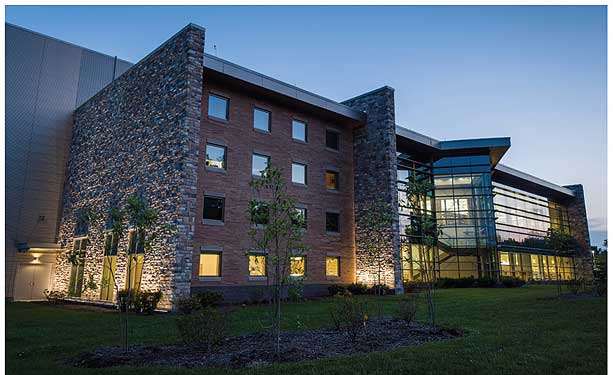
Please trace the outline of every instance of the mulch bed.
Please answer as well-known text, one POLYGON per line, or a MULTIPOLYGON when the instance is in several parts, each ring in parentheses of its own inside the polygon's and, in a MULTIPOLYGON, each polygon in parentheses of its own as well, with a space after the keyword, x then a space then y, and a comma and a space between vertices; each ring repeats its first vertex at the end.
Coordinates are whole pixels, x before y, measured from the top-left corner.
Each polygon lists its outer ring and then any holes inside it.
MULTIPOLYGON (((102 347, 90 352, 85 352, 71 359, 69 364, 79 367, 98 368, 121 366, 137 367, 142 366, 205 367, 237 368, 271 364, 275 362, 270 337, 266 332, 228 337, 210 353, 187 345, 133 345, 127 354, 123 346, 102 347)), ((432 327, 414 323, 409 327, 401 320, 389 317, 371 319, 368 324, 366 334, 354 343, 346 332, 329 329, 319 329, 288 331, 282 332, 282 345, 281 362, 293 362, 361 353, 384 351, 462 336, 463 332, 458 330, 432 327)))

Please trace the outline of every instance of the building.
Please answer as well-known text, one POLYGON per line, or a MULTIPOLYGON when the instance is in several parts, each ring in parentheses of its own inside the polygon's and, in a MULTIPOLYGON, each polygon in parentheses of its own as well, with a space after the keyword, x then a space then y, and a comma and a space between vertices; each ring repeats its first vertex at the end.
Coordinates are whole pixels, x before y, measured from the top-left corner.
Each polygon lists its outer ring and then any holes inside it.
POLYGON ((170 308, 176 297, 202 290, 220 290, 228 300, 242 301, 258 295, 267 282, 265 253, 253 253, 249 232, 254 226, 246 214, 253 193, 248 183, 269 163, 282 168, 289 190, 306 220, 305 241, 311 249, 306 256, 293 259, 296 276, 303 276, 306 295, 324 294, 332 283, 375 282, 373 265, 364 254, 363 212, 375 198, 385 200, 394 219, 390 229, 389 252, 384 267, 384 282, 401 292, 403 281, 423 280, 424 256, 433 261, 436 277, 516 276, 526 279, 570 279, 589 272, 589 238, 583 191, 580 185, 561 187, 499 164, 511 144, 508 138, 438 141, 397 125, 394 116, 394 90, 386 86, 340 103, 322 97, 204 53, 205 30, 191 23, 75 109, 57 238, 59 251, 50 288, 67 291, 74 297, 110 301, 115 295, 106 282, 111 277, 121 290, 129 286, 146 290, 162 290, 164 307, 170 308), (141 195, 161 216, 148 252, 132 230, 116 239, 109 229, 111 208, 123 205, 128 195, 141 195), (548 249, 546 238, 549 228, 571 235, 582 249, 566 253, 548 249), (409 208, 404 191, 413 180, 432 185, 417 204, 409 208), (432 217, 438 229, 434 245, 420 224, 432 217), (84 285, 90 278, 102 288, 85 290, 84 285), (78 262, 68 262, 67 252, 77 256, 78 262))
POLYGON ((5 259, 5 292, 7 297, 23 300, 44 298, 42 291, 49 286, 57 252, 62 251, 58 243, 58 233, 62 192, 73 121, 72 116, 75 109, 131 66, 128 62, 33 32, 11 24, 6 24, 6 77, 5 158, 6 162, 5 259))

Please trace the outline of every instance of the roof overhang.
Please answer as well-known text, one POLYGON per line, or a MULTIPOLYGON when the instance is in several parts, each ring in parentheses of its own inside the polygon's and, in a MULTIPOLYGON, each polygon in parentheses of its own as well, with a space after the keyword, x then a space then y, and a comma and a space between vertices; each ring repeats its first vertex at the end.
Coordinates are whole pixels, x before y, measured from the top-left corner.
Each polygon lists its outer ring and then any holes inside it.
POLYGON ((362 112, 327 98, 318 95, 254 71, 233 63, 205 53, 204 56, 204 68, 232 78, 255 86, 265 90, 282 96, 334 114, 355 121, 363 122, 366 121, 366 114, 362 112))
POLYGON ((511 145, 510 137, 467 139, 458 140, 440 141, 400 126, 396 126, 397 143, 400 147, 407 147, 422 152, 428 152, 443 156, 457 154, 478 154, 488 152, 491 157, 492 168, 496 166, 511 145))
POLYGON ((528 192, 546 197, 554 200, 565 201, 574 198, 575 195, 573 191, 569 189, 547 181, 499 163, 494 170, 493 177, 493 181, 506 185, 528 192))

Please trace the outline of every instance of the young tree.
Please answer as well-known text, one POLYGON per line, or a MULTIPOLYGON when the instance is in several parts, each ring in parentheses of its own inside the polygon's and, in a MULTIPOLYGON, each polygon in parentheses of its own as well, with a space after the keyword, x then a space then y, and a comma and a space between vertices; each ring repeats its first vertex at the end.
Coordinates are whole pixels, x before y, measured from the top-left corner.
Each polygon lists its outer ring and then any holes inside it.
POLYGON ((270 327, 275 357, 280 360, 281 346, 281 306, 283 294, 290 281, 290 262, 292 256, 304 256, 308 249, 302 242, 304 219, 295 206, 295 200, 287 194, 286 184, 281 174, 281 170, 273 166, 268 166, 261 174, 260 178, 254 179, 250 184, 254 192, 254 198, 250 201, 248 214, 252 223, 260 224, 250 231, 254 246, 252 250, 262 253, 268 253, 266 265, 267 287, 269 291, 271 311, 270 327))
POLYGON ((555 256, 556 281, 558 297, 562 294, 562 290, 561 277, 558 264, 558 259, 563 256, 580 255, 579 253, 580 247, 574 237, 567 233, 557 229, 549 228, 548 233, 545 239, 546 247, 554 252, 555 256))
POLYGON ((377 313, 380 318, 382 314, 381 298, 383 291, 382 287, 387 281, 384 274, 385 265, 393 261, 393 255, 390 251, 393 219, 392 209, 390 204, 380 198, 376 198, 365 205, 363 209, 360 213, 358 228, 360 235, 360 246, 365 255, 369 264, 375 265, 376 273, 376 278, 375 293, 377 297, 377 313))
MULTIPOLYGON (((438 231, 435 218, 428 208, 428 202, 434 189, 434 186, 430 179, 414 173, 409 175, 406 183, 405 198, 400 206, 409 210, 411 216, 410 223, 405 229, 405 233, 411 246, 417 246, 419 258, 420 273, 425 286, 426 286, 425 297, 428 308, 429 319, 432 326, 434 326, 436 314, 435 303, 436 263, 437 256, 436 251, 439 231, 438 231)), ((410 262, 414 262, 414 259, 405 259, 410 262)))

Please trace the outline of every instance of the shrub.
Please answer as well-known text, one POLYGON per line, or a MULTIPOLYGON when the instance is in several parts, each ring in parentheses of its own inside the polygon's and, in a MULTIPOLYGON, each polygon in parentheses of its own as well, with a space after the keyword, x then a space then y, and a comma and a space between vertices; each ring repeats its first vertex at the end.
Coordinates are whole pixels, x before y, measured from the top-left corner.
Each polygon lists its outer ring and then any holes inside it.
POLYGON ((175 301, 175 305, 179 313, 185 315, 190 314, 195 311, 201 308, 201 304, 199 298, 192 296, 187 297, 181 297, 175 301))
POLYGON ((330 308, 330 316, 337 330, 345 329, 351 338, 352 342, 356 342, 361 332, 363 332, 366 326, 368 318, 367 311, 367 305, 366 301, 357 298, 348 293, 344 295, 339 294, 333 297, 332 304, 330 308))
POLYGON ((157 306, 163 295, 161 291, 150 292, 146 291, 137 292, 132 299, 133 308, 136 312, 145 313, 149 315, 153 313, 157 307, 157 306))
POLYGON ((300 279, 293 279, 289 284, 287 290, 287 296, 290 301, 295 302, 302 300, 304 287, 303 281, 300 279))
POLYGON ((495 278, 487 276, 482 276, 477 279, 477 286, 481 288, 488 288, 496 286, 497 281, 495 278))
POLYGON ((61 302, 66 296, 66 293, 62 291, 57 291, 53 290, 51 291, 47 289, 44 289, 43 292, 45 296, 50 303, 57 304, 61 302))
POLYGON ((348 284, 347 289, 351 294, 356 295, 363 295, 368 294, 369 289, 367 285, 359 283, 353 283, 349 285, 348 284))
POLYGON ((334 296, 338 294, 345 294, 343 293, 347 292, 347 286, 343 285, 335 284, 328 287, 328 291, 330 296, 334 296))
POLYGON ((184 343, 204 349, 205 351, 209 351, 215 346, 221 343, 226 334, 226 324, 225 315, 214 308, 210 307, 206 307, 198 310, 191 314, 179 316, 176 320, 176 324, 181 338, 184 343))
POLYGON ((393 290, 387 285, 385 284, 381 284, 379 285, 374 285, 368 289, 369 294, 377 295, 378 292, 379 294, 380 295, 389 295, 393 294, 393 290))
MULTIPOLYGON (((117 298, 117 302, 118 306, 121 311, 126 311, 128 305, 131 309, 133 304, 132 302, 128 303, 128 291, 126 290, 120 290, 116 292, 117 298)), ((135 291, 132 291, 132 292, 130 297, 132 301, 134 301, 134 297, 135 291)))
POLYGON ((253 287, 249 294, 249 303, 257 304, 265 301, 266 291, 265 287, 253 287))
POLYGON ((417 309, 417 296, 413 294, 404 294, 398 301, 396 308, 396 314, 399 319, 401 319, 407 323, 408 327, 414 319, 417 309))
POLYGON ((521 279, 514 277, 510 277, 506 276, 501 278, 500 280, 504 288, 513 288, 523 286, 525 283, 525 281, 521 279))
POLYGON ((468 276, 470 277, 465 277, 457 279, 456 284, 456 288, 468 288, 475 287, 477 284, 475 278, 472 276, 468 276))
POLYGON ((197 294, 196 297, 200 304, 202 308, 211 307, 215 307, 219 305, 223 302, 223 294, 220 292, 210 291, 206 291, 197 294))

